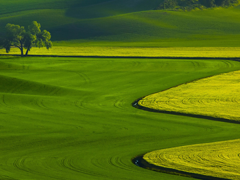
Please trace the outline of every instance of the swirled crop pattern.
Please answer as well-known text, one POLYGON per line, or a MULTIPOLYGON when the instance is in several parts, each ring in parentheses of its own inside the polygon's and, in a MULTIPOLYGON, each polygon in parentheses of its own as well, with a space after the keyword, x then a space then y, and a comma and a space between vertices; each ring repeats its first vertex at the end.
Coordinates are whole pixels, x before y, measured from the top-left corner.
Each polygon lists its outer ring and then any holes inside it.
POLYGON ((157 93, 147 96, 138 102, 140 105, 148 108, 166 111, 173 112, 177 112, 187 114, 192 114, 199 115, 208 116, 216 118, 222 118, 236 121, 240 121, 239 109, 240 107, 240 99, 239 95, 240 91, 240 71, 236 71, 234 72, 226 73, 219 75, 199 80, 172 88, 162 92, 157 93))
POLYGON ((144 157, 145 160, 152 164, 163 167, 176 169, 177 170, 209 176, 221 178, 232 179, 240 179, 240 175, 239 171, 240 165, 239 163, 240 159, 240 139, 236 140, 226 141, 212 143, 202 144, 172 148, 154 151, 146 154, 144 157))

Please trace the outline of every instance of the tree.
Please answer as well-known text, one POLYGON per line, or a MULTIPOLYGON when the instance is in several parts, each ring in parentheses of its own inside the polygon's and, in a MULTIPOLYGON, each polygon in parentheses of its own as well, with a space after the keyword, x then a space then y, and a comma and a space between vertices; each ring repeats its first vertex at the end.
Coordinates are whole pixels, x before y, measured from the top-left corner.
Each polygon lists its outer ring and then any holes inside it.
POLYGON ((162 9, 169 9, 173 8, 178 5, 178 4, 177 0, 164 0, 164 1, 160 6, 159 8, 162 9))
POLYGON ((3 42, 4 42, 3 38, 0 37, 0 49, 4 48, 3 47, 3 42))
POLYGON ((15 47, 19 48, 21 52, 21 56, 24 56, 24 49, 26 49, 25 56, 27 56, 31 48, 35 46, 40 48, 44 46, 48 49, 52 47, 51 36, 50 32, 46 30, 41 31, 41 26, 37 21, 33 21, 31 25, 28 26, 28 30, 26 32, 25 27, 13 24, 8 23, 5 28, 6 28, 6 35, 3 40, 1 44, 5 48, 7 53, 9 53, 11 49, 11 47, 15 47))
POLYGON ((198 2, 198 0, 179 0, 178 4, 181 6, 189 6, 195 4, 199 3, 198 2))
MULTIPOLYGON (((215 0, 200 0, 200 3, 205 6, 208 7, 214 7, 215 5, 215 0)), ((218 1, 219 1, 220 0, 218 0, 218 1)))

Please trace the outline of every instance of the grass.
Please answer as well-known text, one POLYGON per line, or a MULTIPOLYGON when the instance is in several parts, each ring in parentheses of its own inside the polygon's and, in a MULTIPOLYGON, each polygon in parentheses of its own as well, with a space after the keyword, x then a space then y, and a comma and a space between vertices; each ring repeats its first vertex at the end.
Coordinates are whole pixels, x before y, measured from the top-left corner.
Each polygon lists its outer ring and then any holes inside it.
POLYGON ((120 0, 115 1, 101 0, 83 0, 79 1, 75 0, 18 0, 14 0, 8 1, 0 0, 1 6, 0 11, 1 9, 1 14, 11 13, 12 12, 23 11, 31 9, 66 9, 66 13, 68 16, 79 17, 84 15, 84 18, 98 17, 103 15, 107 16, 124 13, 144 10, 153 9, 160 3, 159 0, 152 0, 150 3, 146 0, 129 0, 124 0, 120 1, 120 0), (95 14, 95 16, 92 15, 95 14))
MULTIPOLYGON (((240 28, 238 19, 234 18, 229 21, 229 17, 236 17, 240 11, 232 9, 221 9, 217 10, 208 10, 192 12, 153 11, 148 11, 132 13, 108 17, 84 20, 80 20, 70 25, 63 26, 60 28, 72 33, 64 36, 66 39, 55 37, 55 40, 88 39, 96 42, 100 41, 117 42, 157 42, 159 47, 169 46, 172 47, 181 46, 186 47, 195 47, 197 46, 204 47, 208 46, 227 47, 225 46, 234 47, 238 46, 239 32, 240 28), (205 13, 212 17, 210 18, 206 18, 205 13), (228 16, 222 16, 219 14, 227 14, 228 16), (69 29, 70 26, 73 29, 69 29), (232 13, 233 10, 235 14, 232 13)), ((52 29, 53 32, 58 30, 56 29, 52 29)))
POLYGON ((59 0, 54 1, 52 0, 45 3, 37 1, 45 6, 37 5, 35 1, 19 1, 24 9, 19 6, 13 7, 11 3, 4 1, 3 5, 10 8, 10 10, 0 15, 0 34, 4 32, 4 26, 8 23, 20 24, 26 26, 35 20, 41 23, 42 29, 46 29, 51 32, 53 41, 58 43, 55 45, 67 46, 74 42, 75 46, 80 46, 100 44, 108 44, 116 46, 118 41, 120 47, 122 43, 128 43, 133 46, 138 42, 145 47, 149 45, 153 45, 159 47, 238 47, 240 38, 239 34, 240 28, 238 16, 240 15, 239 6, 232 8, 220 8, 186 12, 176 11, 152 10, 155 5, 156 1, 149 2, 147 1, 109 1, 105 3, 99 4, 95 1, 82 1, 80 4, 73 0, 68 2, 59 0), (110 14, 102 15, 102 12, 107 12, 106 9, 108 9, 110 14), (81 10, 85 8, 87 12, 81 10), (32 5, 39 8, 33 8, 32 5), (129 4, 129 8, 125 7, 129 4), (94 16, 86 18, 88 16, 94 16))
POLYGON ((0 60, 0 77, 1 81, 0 88, 0 120, 0 139, 1 143, 0 154, 0 179, 34 179, 38 180, 65 179, 72 180, 79 179, 84 180, 119 179, 161 179, 182 180, 188 178, 161 173, 157 173, 137 167, 131 161, 132 157, 157 149, 174 147, 199 143, 204 143, 239 138, 238 125, 195 118, 146 112, 132 107, 131 103, 138 98, 150 93, 159 91, 200 78, 221 73, 240 69, 240 62, 217 60, 213 61, 201 60, 138 59, 96 58, 71 58, 31 57, 23 58, 2 56, 0 60))
MULTIPOLYGON (((160 91, 201 78, 232 71, 240 70, 240 62, 216 60, 212 61, 203 60, 135 59, 102 58, 34 57, 20 58, 16 57, 0 56, 0 107, 0 140, 1 144, 0 153, 0 179, 37 179, 41 180, 62 179, 75 180, 138 179, 159 179, 182 180, 188 178, 161 173, 155 173, 135 166, 131 161, 133 157, 150 151, 181 146, 227 140, 239 138, 238 125, 221 122, 213 122, 205 119, 147 112, 133 108, 130 104, 137 99, 151 93, 160 91)), ((232 8, 223 8, 193 11, 189 12, 153 10, 159 2, 158 0, 119 0, 115 1, 99 0, 12 0, 8 1, 0 0, 0 34, 4 34, 4 26, 8 23, 12 23, 27 26, 33 21, 37 21, 42 24, 42 29, 46 29, 51 32, 54 43, 54 48, 49 50, 33 48, 30 53, 34 55, 93 56, 131 56, 202 57, 239 57, 240 24, 239 15, 239 6, 232 8)), ((19 54, 19 50, 13 48, 11 54, 19 54)))
POLYGON ((229 179, 240 179, 239 166, 239 139, 236 140, 225 141, 203 144, 187 146, 165 149, 151 152, 144 155, 144 159, 152 164, 163 167, 170 168, 186 172, 199 174, 204 175, 209 177, 213 177, 229 179))
POLYGON ((207 78, 190 83, 181 85, 162 92, 156 93, 145 97, 138 103, 142 106, 154 109, 165 111, 174 112, 178 112, 186 114, 190 114, 207 116, 217 118, 221 118, 236 121, 240 121, 238 110, 239 106, 239 100, 238 96, 240 88, 239 80, 240 74, 239 70, 234 72, 227 73, 207 78))

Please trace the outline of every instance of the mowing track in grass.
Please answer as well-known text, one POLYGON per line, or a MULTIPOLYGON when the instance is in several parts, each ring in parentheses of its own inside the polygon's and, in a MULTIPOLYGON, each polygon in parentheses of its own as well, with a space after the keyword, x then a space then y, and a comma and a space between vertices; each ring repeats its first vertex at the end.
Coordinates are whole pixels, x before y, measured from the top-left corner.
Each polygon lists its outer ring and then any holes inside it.
POLYGON ((0 56, 0 76, 1 80, 0 87, 0 179, 10 179, 61 180, 65 179, 72 180, 113 180, 144 180, 148 179, 157 180, 161 179, 178 180, 185 180, 189 178, 162 173, 156 173, 135 166, 130 160, 137 154, 142 154, 157 149, 175 147, 197 143, 203 143, 238 138, 238 126, 228 123, 206 121, 202 119, 155 113, 139 110, 131 106, 131 102, 145 94, 156 92, 197 79, 221 73, 240 69, 240 63, 236 61, 214 60, 153 59, 115 58, 85 58, 53 57, 28 57, 24 58, 0 56))

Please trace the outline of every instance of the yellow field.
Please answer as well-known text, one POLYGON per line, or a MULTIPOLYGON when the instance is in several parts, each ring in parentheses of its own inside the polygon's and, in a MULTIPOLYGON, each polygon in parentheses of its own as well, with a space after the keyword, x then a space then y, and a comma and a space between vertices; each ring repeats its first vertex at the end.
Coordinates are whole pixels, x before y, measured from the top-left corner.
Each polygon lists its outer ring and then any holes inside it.
POLYGON ((174 112, 178 112, 187 114, 191 114, 209 116, 217 118, 223 118, 231 120, 240 121, 240 116, 239 112, 240 106, 240 71, 234 71, 236 72, 227 73, 203 79, 199 80, 189 83, 178 86, 162 92, 157 93, 147 96, 138 102, 140 105, 148 108, 166 111, 174 112))
MULTIPOLYGON (((218 118, 222 118, 234 121, 240 121, 240 116, 239 112, 240 106, 240 71, 236 71, 234 72, 226 73, 202 79, 175 87, 171 88, 167 90, 144 97, 143 99, 139 101, 139 105, 149 108, 154 109, 171 112, 178 112, 186 114, 191 114, 207 116, 218 118)), ((159 150, 148 153, 144 155, 144 159, 151 164, 180 171, 204 175, 209 176, 236 180, 240 178, 240 145, 240 138, 239 140, 235 140, 212 143, 195 145, 159 150)))
MULTIPOLYGON (((171 47, 167 48, 147 47, 100 47, 96 46, 92 47, 73 47, 57 46, 53 46, 53 49, 48 50, 44 48, 32 48, 28 55, 50 55, 69 56, 67 55, 76 56, 132 56, 145 57, 143 56, 152 57, 240 57, 240 47, 171 47)), ((10 54, 20 54, 20 50, 16 48, 12 48, 10 54)), ((5 49, 0 49, 0 54, 6 54, 5 49)))
POLYGON ((159 150, 148 153, 144 155, 144 159, 150 163, 161 167, 170 168, 186 172, 200 174, 208 176, 238 180, 236 179, 240 179, 240 158, 239 154, 240 150, 240 140, 230 140, 232 141, 227 141, 212 143, 196 145, 186 146, 174 148, 159 150))

